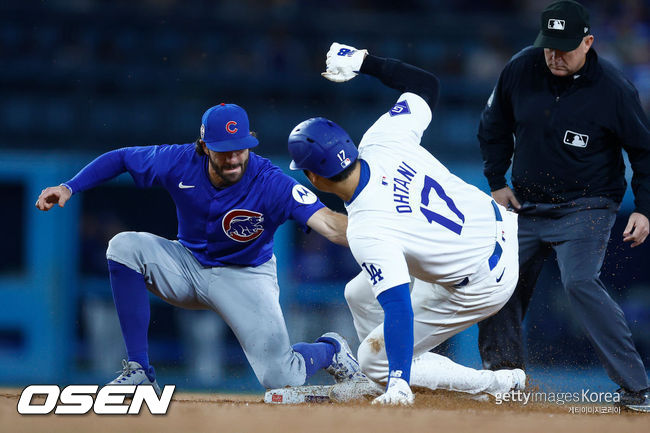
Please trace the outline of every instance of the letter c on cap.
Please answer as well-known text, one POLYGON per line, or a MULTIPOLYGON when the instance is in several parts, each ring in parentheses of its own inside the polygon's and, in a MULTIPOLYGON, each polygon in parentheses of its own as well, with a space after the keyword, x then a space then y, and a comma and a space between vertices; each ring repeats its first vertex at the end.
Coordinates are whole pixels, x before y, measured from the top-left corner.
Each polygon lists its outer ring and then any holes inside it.
POLYGON ((237 132, 238 130, 239 129, 234 126, 237 125, 237 122, 233 121, 228 121, 230 122, 227 122, 225 127, 227 132, 231 134, 233 134, 237 132))

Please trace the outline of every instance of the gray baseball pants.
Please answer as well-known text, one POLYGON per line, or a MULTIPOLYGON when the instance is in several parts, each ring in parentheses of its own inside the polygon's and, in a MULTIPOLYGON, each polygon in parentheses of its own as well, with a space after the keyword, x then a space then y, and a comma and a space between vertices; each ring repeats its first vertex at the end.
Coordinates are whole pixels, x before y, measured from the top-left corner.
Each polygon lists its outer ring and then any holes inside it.
POLYGON ((143 275, 148 289, 154 294, 170 304, 187 309, 210 309, 217 313, 229 326, 238 340, 260 383, 267 388, 302 385, 307 377, 304 358, 292 349, 280 304, 275 257, 258 267, 203 267, 186 247, 177 241, 172 241, 146 232, 124 232, 116 235, 110 242, 106 254, 107 258, 124 265, 143 275))

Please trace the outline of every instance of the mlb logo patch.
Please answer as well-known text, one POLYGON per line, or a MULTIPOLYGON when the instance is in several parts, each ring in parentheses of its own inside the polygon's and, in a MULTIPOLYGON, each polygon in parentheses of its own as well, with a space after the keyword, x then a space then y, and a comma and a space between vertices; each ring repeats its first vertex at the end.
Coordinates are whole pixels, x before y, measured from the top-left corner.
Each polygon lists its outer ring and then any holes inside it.
POLYGON ((389 113, 391 117, 404 114, 411 114, 410 109, 406 100, 402 101, 400 101, 395 104, 389 112, 389 113))
POLYGON ((351 160, 345 155, 345 150, 340 150, 337 155, 339 160, 340 160, 340 164, 342 168, 345 168, 351 164, 351 160))
POLYGON ((589 136, 585 134, 581 134, 573 131, 567 130, 565 134, 563 142, 566 144, 571 146, 585 148, 587 145, 589 138, 589 136))
POLYGON ((547 24, 548 29, 559 30, 564 30, 565 28, 565 20, 555 19, 549 19, 548 22, 548 26, 547 24))

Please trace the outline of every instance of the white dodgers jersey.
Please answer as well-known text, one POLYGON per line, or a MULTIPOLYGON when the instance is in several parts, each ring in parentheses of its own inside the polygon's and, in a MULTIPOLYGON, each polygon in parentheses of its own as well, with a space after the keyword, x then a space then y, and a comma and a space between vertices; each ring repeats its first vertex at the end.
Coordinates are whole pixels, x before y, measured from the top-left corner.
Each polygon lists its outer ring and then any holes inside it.
POLYGON ((359 146, 359 158, 367 163, 370 171, 368 183, 346 208, 348 213, 347 235, 353 255, 367 275, 376 295, 399 284, 410 283, 412 276, 421 280, 452 287, 476 272, 494 252, 497 235, 497 223, 491 197, 455 176, 425 149, 420 146, 420 140, 432 117, 428 104, 418 95, 404 92, 390 111, 381 116, 364 135, 359 146))

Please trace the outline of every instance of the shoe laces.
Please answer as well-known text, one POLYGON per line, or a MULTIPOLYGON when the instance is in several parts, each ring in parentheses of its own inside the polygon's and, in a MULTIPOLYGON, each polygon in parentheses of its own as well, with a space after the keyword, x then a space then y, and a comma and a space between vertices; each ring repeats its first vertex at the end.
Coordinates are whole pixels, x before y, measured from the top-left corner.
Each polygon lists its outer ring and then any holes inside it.
POLYGON ((348 379, 352 379, 358 375, 362 375, 359 377, 366 377, 359 371, 350 370, 344 363, 338 361, 335 354, 335 358, 332 365, 329 367, 333 370, 333 374, 336 381, 342 381, 348 379))
POLYGON ((130 377, 137 369, 132 369, 129 363, 126 359, 122 359, 122 370, 119 370, 115 372, 117 373, 121 373, 119 377, 116 380, 116 382, 120 382, 125 379, 130 377))
POLYGON ((348 371, 343 364, 336 364, 334 368, 334 373, 335 379, 340 380, 346 379, 348 376, 348 371))

